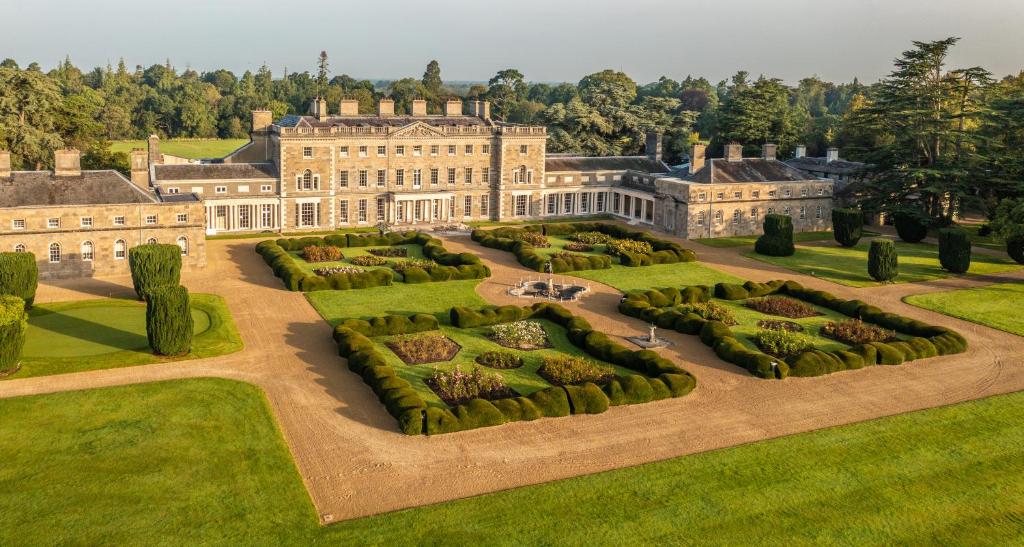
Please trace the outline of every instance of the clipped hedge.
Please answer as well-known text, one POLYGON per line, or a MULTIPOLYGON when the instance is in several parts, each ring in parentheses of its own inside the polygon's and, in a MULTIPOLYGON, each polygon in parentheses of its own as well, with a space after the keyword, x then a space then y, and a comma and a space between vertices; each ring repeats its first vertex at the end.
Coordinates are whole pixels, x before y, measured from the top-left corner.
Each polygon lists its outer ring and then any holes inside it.
POLYGON ((288 290, 308 292, 323 290, 339 290, 360 289, 390 285, 394 282, 419 283, 485 278, 490 276, 490 269, 471 253, 451 253, 444 248, 440 240, 422 232, 391 232, 382 236, 374 234, 336 234, 323 237, 309 237, 263 241, 256 245, 256 251, 282 280, 288 290), (321 277, 304 271, 289 252, 312 246, 358 247, 407 245, 413 244, 422 246, 423 254, 438 265, 428 269, 420 268, 410 268, 401 273, 388 269, 376 269, 353 273, 339 273, 321 277))
POLYGON ((630 350, 597 331, 584 319, 576 316, 560 305, 544 302, 525 307, 509 306, 490 306, 478 309, 452 308, 450 314, 453 326, 469 328, 531 318, 546 319, 566 329, 571 342, 596 359, 610 362, 637 372, 614 380, 602 386, 591 383, 542 389, 526 396, 492 401, 477 399, 450 409, 428 406, 407 381, 398 377, 370 337, 428 331, 438 328, 438 322, 433 316, 421 314, 410 316, 384 316, 368 320, 345 320, 334 329, 334 337, 341 356, 347 359, 350 370, 359 374, 378 396, 406 434, 440 434, 548 417, 602 413, 610 406, 639 403, 685 395, 694 389, 696 381, 692 375, 654 352, 630 350))
MULTIPOLYGON (((563 223, 499 228, 491 230, 476 229, 471 234, 472 239, 483 246, 514 253, 519 263, 535 271, 544 272, 549 258, 538 253, 533 245, 523 240, 523 233, 542 233, 547 236, 561 236, 584 232, 599 232, 616 239, 628 239, 647 242, 653 249, 651 253, 620 253, 620 261, 621 265, 634 267, 695 261, 696 257, 694 252, 675 243, 656 238, 648 232, 630 229, 615 224, 579 222, 581 223, 563 223)), ((612 268, 612 257, 605 255, 586 255, 569 259, 563 258, 550 258, 553 273, 562 273, 574 271, 612 268)))
POLYGON ((1024 236, 1015 236, 1007 239, 1007 253, 1013 260, 1019 264, 1024 264, 1024 236))
POLYGON ((893 215, 894 224, 898 235, 904 241, 910 243, 917 243, 923 240, 927 235, 927 226, 920 216, 912 213, 900 212, 893 215))
POLYGON ((18 369, 28 326, 24 300, 16 296, 10 295, 0 295, 0 374, 7 374, 18 369))
POLYGON ((145 299, 149 291, 157 288, 169 286, 178 286, 180 282, 180 274, 182 266, 181 250, 176 244, 147 244, 130 248, 128 256, 132 280, 135 291, 140 299, 145 299))
POLYGON ((629 292, 619 306, 620 312, 685 334, 696 335, 722 359, 744 368, 754 375, 763 378, 784 378, 788 376, 814 376, 879 364, 896 365, 915 359, 966 352, 967 342, 959 333, 945 327, 935 326, 884 311, 859 300, 843 300, 826 292, 806 288, 793 281, 777 280, 762 284, 749 281, 741 285, 719 283, 712 288, 705 286, 657 289, 629 292), (750 349, 740 341, 728 326, 718 321, 709 321, 691 313, 683 314, 673 308, 683 301, 678 297, 688 291, 707 299, 713 294, 720 299, 737 300, 772 294, 786 295, 906 335, 909 339, 884 343, 875 342, 829 352, 811 349, 785 359, 776 358, 759 351, 750 349))
POLYGON ((25 252, 0 252, 0 295, 6 295, 15 296, 23 300, 25 309, 31 308, 34 301, 38 283, 38 267, 33 253, 25 252))
POLYGON ((773 214, 767 214, 763 222, 763 234, 755 241, 755 252, 768 256, 792 256, 795 252, 793 240, 793 228, 792 219, 789 215, 773 214))
POLYGON ((871 277, 877 281, 883 282, 892 280, 898 276, 898 257, 894 243, 890 240, 884 239, 877 239, 872 241, 869 248, 868 261, 868 272, 871 277))
POLYGON ((146 290, 146 324, 147 336, 151 349, 158 355, 176 356, 188 353, 191 348, 193 332, 193 322, 188 291, 183 286, 163 286, 146 290))
POLYGON ((967 232, 960 228, 946 228, 938 231, 939 257, 941 267, 950 272, 960 274, 967 272, 971 262, 971 243, 967 232))
POLYGON ((833 234, 836 241, 845 247, 853 247, 858 243, 863 233, 863 213, 858 209, 832 209, 832 218, 833 234))

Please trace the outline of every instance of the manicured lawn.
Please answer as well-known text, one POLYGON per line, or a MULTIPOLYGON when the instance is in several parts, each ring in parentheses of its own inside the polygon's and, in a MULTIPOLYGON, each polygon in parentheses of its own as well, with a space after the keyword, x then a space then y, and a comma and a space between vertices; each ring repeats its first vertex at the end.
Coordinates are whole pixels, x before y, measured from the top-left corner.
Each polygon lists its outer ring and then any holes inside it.
MULTIPOLYGON (((959 224, 958 226, 967 232, 971 241, 972 245, 1006 253, 1006 243, 994 235, 990 234, 986 236, 982 236, 978 233, 983 224, 973 223, 971 224, 959 224)), ((930 230, 929 236, 934 237, 938 237, 937 230, 930 230)))
POLYGON ((323 318, 333 325, 346 318, 370 318, 383 315, 396 314, 430 313, 437 315, 447 321, 448 312, 452 306, 463 306, 477 308, 487 304, 474 290, 481 280, 459 280, 440 283, 407 284, 397 283, 393 285, 356 290, 338 291, 315 291, 306 293, 306 297, 323 318))
MULTIPOLYGON (((745 256, 841 284, 856 287, 874 286, 878 284, 867 273, 869 240, 863 240, 852 249, 837 245, 797 245, 795 255, 788 257, 773 257, 760 255, 750 250, 745 256)), ((929 281, 949 277, 949 273, 940 268, 937 246, 923 243, 913 244, 896 241, 895 245, 899 256, 899 275, 894 281, 900 283, 929 281)), ((993 274, 1011 270, 1021 267, 1009 259, 974 253, 968 274, 993 274)))
MULTIPOLYGON (((755 235, 749 236, 724 237, 716 238, 704 238, 692 240, 703 245, 718 248, 727 248, 747 246, 753 246, 759 236, 755 235)), ((834 241, 833 231, 812 231, 810 232, 800 232, 794 234, 794 242, 834 241)), ((869 231, 864 231, 864 237, 872 237, 880 235, 878 233, 869 231)))
POLYGON ((762 544, 1019 544, 1022 535, 1021 508, 1024 504, 1024 392, 783 438, 320 527, 262 396, 253 386, 222 380, 198 379, 0 400, 0 516, 0 544, 293 544, 400 545, 484 543, 506 545, 561 544, 614 545, 654 543, 762 544))
POLYGON ((939 292, 909 296, 903 299, 909 304, 1008 332, 1024 337, 1024 317, 1021 313, 1021 309, 1024 304, 1024 283, 1005 283, 976 288, 939 292))
POLYGON ((672 264, 662 264, 649 266, 633 267, 614 265, 609 269, 576 271, 565 274, 606 284, 624 292, 631 290, 658 287, 682 287, 692 285, 712 285, 719 282, 743 282, 732 275, 713 269, 697 261, 672 264))
POLYGON ((727 308, 738 323, 729 327, 740 341, 750 349, 760 351, 755 344, 749 337, 754 335, 761 329, 757 324, 759 320, 777 320, 790 321, 800 324, 804 329, 800 334, 809 340, 816 349, 827 351, 844 350, 850 346, 819 334, 820 328, 826 323, 848 320, 849 317, 829 309, 817 306, 811 306, 822 315, 805 318, 789 318, 762 313, 744 306, 742 301, 729 301, 716 299, 712 300, 727 308))
POLYGON ((6 378, 20 378, 140 365, 175 360, 211 357, 241 350, 243 345, 236 327, 222 298, 216 295, 202 294, 191 294, 194 335, 192 352, 186 356, 174 358, 156 356, 149 350, 145 324, 145 304, 131 300, 106 299, 36 305, 30 312, 29 323, 21 370, 6 378))
POLYGON ((315 269, 340 266, 345 267, 356 267, 364 270, 381 269, 390 269, 387 265, 377 266, 358 266, 353 264, 351 260, 356 257, 371 255, 369 249, 394 248, 406 248, 408 257, 384 257, 389 262, 401 261, 409 259, 425 259, 422 245, 397 245, 389 247, 349 247, 341 249, 345 258, 339 261, 308 263, 303 257, 302 251, 289 251, 300 268, 308 273, 313 274, 315 269))
MULTIPOLYGON (((193 159, 221 158, 248 143, 250 139, 213 139, 179 140, 169 139, 160 141, 160 153, 193 159)), ((113 152, 119 152, 130 153, 133 148, 148 148, 148 143, 144 140, 122 140, 112 142, 109 149, 113 152)))
POLYGON ((440 334, 436 331, 432 331, 410 335, 377 337, 372 339, 378 343, 381 352, 400 377, 410 382, 415 390, 430 404, 447 408, 443 401, 423 382, 433 374, 433 369, 450 370, 457 366, 468 372, 477 366, 475 357, 487 351, 501 351, 515 353, 524 359, 524 365, 520 368, 499 370, 482 366, 484 372, 501 375, 505 380, 505 384, 523 396, 551 385, 535 372, 542 365, 545 357, 566 354, 580 356, 615 368, 618 375, 636 374, 633 371, 595 360, 569 341, 565 329, 547 320, 534 320, 543 326, 552 348, 527 351, 520 351, 506 348, 486 338, 490 327, 463 329, 443 325, 440 332, 461 346, 459 353, 450 361, 436 363, 409 365, 402 361, 384 342, 400 338, 411 338, 440 334))

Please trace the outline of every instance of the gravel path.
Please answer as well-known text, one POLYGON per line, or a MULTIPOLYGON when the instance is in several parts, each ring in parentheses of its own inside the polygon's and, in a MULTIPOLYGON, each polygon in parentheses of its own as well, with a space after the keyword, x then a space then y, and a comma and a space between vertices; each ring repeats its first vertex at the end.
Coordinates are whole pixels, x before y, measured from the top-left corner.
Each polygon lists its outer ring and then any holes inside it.
MULTIPOLYGON (((918 361, 898 367, 879 366, 810 379, 758 380, 739 368, 721 361, 695 338, 660 329, 675 345, 660 351, 697 375, 698 387, 684 398, 611 409, 604 414, 525 422, 436 437, 408 437, 398 433, 395 422, 358 377, 347 370, 330 337, 330 329, 300 293, 286 292, 253 250, 256 240, 208 241, 208 269, 185 276, 190 291, 217 293, 225 298, 246 344, 243 352, 215 358, 0 382, 0 398, 200 376, 233 378, 260 385, 267 397, 323 522, 330 522, 607 470, 1024 389, 1023 338, 910 306, 901 301, 902 296, 1024 278, 1022 271, 985 278, 954 278, 921 284, 904 284, 862 289, 843 287, 739 256, 744 249, 715 249, 687 241, 705 264, 748 280, 787 278, 849 298, 856 297, 895 312, 959 330, 971 343, 966 354, 918 361)), ((619 291, 584 279, 594 293, 568 307, 611 336, 646 334, 647 324, 618 314, 619 291)), ((530 273, 515 262, 511 254, 477 246, 466 237, 448 237, 449 250, 470 250, 491 265, 494 276, 479 285, 478 292, 491 303, 530 303, 505 295, 507 287, 530 273)), ((41 285, 39 302, 131 295, 129 278, 114 278, 41 285)))

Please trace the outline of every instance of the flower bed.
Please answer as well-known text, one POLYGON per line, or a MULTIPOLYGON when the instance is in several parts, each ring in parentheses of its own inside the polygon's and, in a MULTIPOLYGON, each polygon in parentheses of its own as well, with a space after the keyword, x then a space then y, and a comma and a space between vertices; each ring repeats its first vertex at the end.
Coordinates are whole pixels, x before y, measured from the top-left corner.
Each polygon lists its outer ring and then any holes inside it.
POLYGON ((802 325, 791 321, 779 320, 759 320, 757 323, 758 327, 767 330, 783 330, 791 332, 803 332, 804 329, 802 325))
POLYGON ((545 358, 544 362, 538 370, 538 374, 551 384, 557 386, 576 385, 585 383, 606 384, 615 378, 614 368, 598 364, 586 358, 575 356, 562 355, 558 356, 545 358))
POLYGON ((777 330, 761 329, 752 338, 756 345, 765 353, 776 357, 785 358, 813 348, 811 342, 801 334, 787 330, 777 330))
POLYGON ((455 406, 466 403, 474 399, 495 400, 520 396, 519 394, 504 384, 504 380, 499 374, 487 374, 479 367, 473 367, 472 372, 466 372, 457 367, 450 371, 440 371, 435 369, 432 376, 423 381, 449 406, 455 406))
POLYGON ((410 338, 404 338, 387 341, 385 345, 390 349, 405 363, 411 365, 449 361, 455 357, 461 348, 458 344, 445 336, 437 335, 429 335, 410 338))
POLYGON ((551 246, 551 245, 546 236, 540 233, 524 231, 519 236, 519 240, 530 244, 536 248, 546 248, 551 246))
POLYGON ((408 249, 404 247, 385 247, 381 248, 375 248, 367 249, 366 252, 377 257, 386 257, 393 258, 398 257, 403 258, 408 256, 408 249))
POLYGON ((620 256, 631 254, 647 255, 653 253, 653 247, 649 242, 629 239, 618 239, 607 242, 607 252, 613 255, 620 256))
POLYGON ((368 267, 385 265, 388 261, 386 259, 380 256, 368 255, 354 256, 350 261, 355 265, 368 267))
POLYGON ((431 260, 419 259, 406 259, 408 260, 394 261, 388 265, 394 270, 402 273, 411 268, 420 268, 426 270, 428 270, 438 265, 431 260))
POLYGON ((813 307, 806 303, 796 299, 783 296, 768 296, 764 297, 748 299, 744 305, 749 308, 766 314, 780 316, 790 318, 806 318, 821 315, 813 307))
POLYGON ((591 252, 594 250, 594 246, 590 244, 575 242, 568 242, 563 247, 566 251, 579 252, 591 252))
POLYGON ((587 231, 585 232, 580 232, 570 235, 569 239, 580 244, 595 245, 609 243, 613 238, 607 234, 597 231, 587 231))
POLYGON ((329 276, 339 274, 356 274, 365 272, 366 271, 358 267, 346 266, 334 266, 332 267, 327 267, 317 268, 313 270, 316 275, 321 276, 329 276))
POLYGON ((857 318, 838 322, 827 322, 820 330, 821 334, 847 344, 854 345, 875 342, 887 342, 897 339, 894 331, 882 328, 862 321, 857 318))
POLYGON ((302 253, 303 258, 308 262, 332 262, 341 260, 345 257, 341 248, 333 246, 308 246, 303 248, 302 253))
POLYGON ((498 369, 513 369, 522 367, 524 363, 523 359, 514 353, 501 351, 488 351, 477 356, 475 360, 478 364, 491 368, 498 369))
POLYGON ((676 309, 682 314, 692 313, 706 320, 710 320, 719 321, 727 325, 736 325, 737 323, 735 319, 729 310, 723 306, 712 301, 702 302, 684 304, 680 304, 676 309))
POLYGON ((551 347, 547 334, 539 323, 532 321, 516 321, 514 322, 495 325, 489 331, 488 336, 495 342, 505 347, 521 350, 531 350, 551 347))

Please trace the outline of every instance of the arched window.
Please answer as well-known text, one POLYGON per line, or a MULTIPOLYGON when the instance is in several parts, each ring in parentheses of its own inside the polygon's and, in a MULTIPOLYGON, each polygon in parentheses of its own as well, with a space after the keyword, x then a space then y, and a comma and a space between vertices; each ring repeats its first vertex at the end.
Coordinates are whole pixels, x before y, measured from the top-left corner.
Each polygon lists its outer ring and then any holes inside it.
POLYGON ((49 246, 49 263, 59 263, 61 260, 61 248, 59 243, 51 243, 49 246))
POLYGON ((120 260, 125 259, 127 249, 125 240, 116 240, 114 244, 114 258, 120 260))
POLYGON ((188 256, 188 239, 184 236, 179 236, 176 241, 181 250, 181 256, 188 256))
POLYGON ((303 172, 302 179, 302 189, 307 190, 312 189, 312 175, 311 171, 307 169, 303 172))
POLYGON ((148 245, 152 245, 157 243, 157 239, 155 238, 150 238, 146 241, 148 245))
POLYGON ((92 261, 94 257, 94 247, 92 241, 86 241, 81 244, 80 252, 82 261, 92 261))
POLYGON ((23 244, 16 244, 14 248, 14 252, 26 252, 26 246, 23 244))
POLYGON ((704 225, 706 220, 706 216, 704 211, 700 211, 698 214, 697 219, 697 225, 702 226, 704 225))

